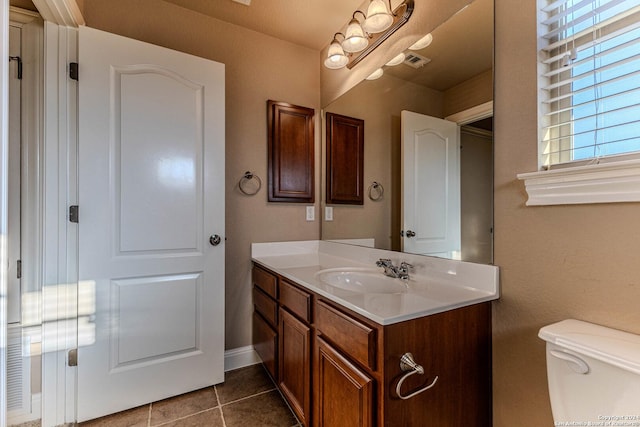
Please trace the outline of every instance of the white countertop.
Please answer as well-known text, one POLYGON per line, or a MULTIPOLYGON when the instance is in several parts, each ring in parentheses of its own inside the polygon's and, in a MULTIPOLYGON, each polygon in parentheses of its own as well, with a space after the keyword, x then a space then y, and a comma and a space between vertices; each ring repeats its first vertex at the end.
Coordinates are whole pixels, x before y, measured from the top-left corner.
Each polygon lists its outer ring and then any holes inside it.
MULTIPOLYGON (((252 258, 254 262, 265 267, 329 300, 337 303, 382 325, 387 325, 499 298, 498 267, 356 246, 326 241, 297 241, 299 242, 252 243, 252 258), (390 258, 397 266, 402 260, 413 265, 409 281, 404 282, 399 279, 392 279, 406 284, 400 293, 359 293, 337 288, 320 281, 316 275, 319 271, 332 268, 358 268, 377 269, 375 262, 381 258, 390 258)), ((383 270, 379 268, 381 276, 383 270)))

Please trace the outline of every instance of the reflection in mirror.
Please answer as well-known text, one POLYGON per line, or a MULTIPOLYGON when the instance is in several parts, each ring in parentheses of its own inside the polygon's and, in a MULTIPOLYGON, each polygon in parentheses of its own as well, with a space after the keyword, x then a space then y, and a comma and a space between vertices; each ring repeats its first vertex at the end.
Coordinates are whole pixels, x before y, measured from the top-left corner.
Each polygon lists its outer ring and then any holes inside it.
MULTIPOLYGON (((433 31, 431 43, 421 49, 404 51, 406 59, 397 65, 383 66, 383 75, 376 79, 363 81, 326 107, 323 111, 361 119, 365 121, 364 188, 369 188, 374 182, 383 185, 384 196, 375 201, 366 194, 363 206, 325 205, 332 209, 330 220, 325 209, 322 224, 322 238, 326 240, 373 239, 374 247, 486 263, 492 263, 493 179, 493 71, 493 0, 476 0, 433 31), (456 123, 453 137, 448 137, 428 125, 407 130, 406 115, 411 113, 456 123), (416 166, 407 178, 407 161, 416 166), (457 151, 448 151, 445 147, 460 143, 457 151), (408 154, 407 147, 416 149, 415 154, 408 154), (427 158, 430 162, 428 167, 420 166, 427 158)), ((323 201, 327 192, 323 188, 323 201)))

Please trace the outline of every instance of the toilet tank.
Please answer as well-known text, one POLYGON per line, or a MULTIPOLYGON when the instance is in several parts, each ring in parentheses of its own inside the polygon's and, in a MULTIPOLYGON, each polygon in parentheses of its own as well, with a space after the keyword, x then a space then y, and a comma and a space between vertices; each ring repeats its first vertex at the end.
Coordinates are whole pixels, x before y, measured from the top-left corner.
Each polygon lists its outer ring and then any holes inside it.
POLYGON ((640 336, 581 321, 571 319, 543 327, 539 332, 539 337, 546 341, 547 375, 550 397, 555 426, 585 425, 604 426, 640 426, 640 336))

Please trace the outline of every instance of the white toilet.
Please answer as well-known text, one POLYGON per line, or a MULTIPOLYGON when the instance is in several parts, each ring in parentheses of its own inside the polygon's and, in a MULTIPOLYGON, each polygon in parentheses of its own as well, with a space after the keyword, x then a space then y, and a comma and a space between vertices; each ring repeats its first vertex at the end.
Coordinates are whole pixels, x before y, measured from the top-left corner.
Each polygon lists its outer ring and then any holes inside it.
POLYGON ((547 372, 549 391, 555 426, 567 425, 640 426, 640 336, 577 320, 566 320, 540 328, 539 337, 546 341, 547 372))

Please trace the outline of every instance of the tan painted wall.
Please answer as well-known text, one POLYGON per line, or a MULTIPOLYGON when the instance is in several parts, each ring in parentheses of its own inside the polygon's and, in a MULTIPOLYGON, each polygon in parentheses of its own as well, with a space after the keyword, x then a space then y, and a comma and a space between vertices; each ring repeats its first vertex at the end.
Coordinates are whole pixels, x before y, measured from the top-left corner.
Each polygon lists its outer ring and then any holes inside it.
POLYGON ((640 334, 640 264, 637 257, 640 252, 640 205, 635 203, 544 207, 525 207, 526 196, 522 182, 516 179, 516 173, 534 171, 536 167, 536 21, 535 0, 496 0, 495 185, 495 262, 500 268, 502 293, 499 301, 494 304, 494 426, 499 427, 536 427, 553 426, 546 382, 545 345, 537 336, 540 327, 567 318, 576 318, 640 334))
MULTIPOLYGON (((403 109, 442 118, 443 93, 386 75, 379 79, 372 81, 364 81, 329 105, 324 111, 336 113, 365 120, 365 154, 364 183, 365 191, 364 206, 333 205, 334 222, 322 221, 322 239, 362 238, 375 237, 376 248, 389 249, 399 249, 400 163, 400 113, 403 109), (369 199, 367 190, 373 181, 381 183, 385 189, 383 200, 374 202, 369 199)), ((323 184, 325 181, 325 174, 323 169, 323 184)), ((322 201, 326 200, 323 192, 322 201)))
MULTIPOLYGON (((272 99, 314 108, 320 118, 318 52, 197 14, 169 3, 155 0, 138 0, 134 2, 126 0, 83 0, 83 14, 89 26, 218 61, 226 64, 226 318, 226 348, 231 349, 251 344, 250 243, 255 242, 315 239, 319 238, 319 221, 307 222, 305 218, 305 206, 296 204, 267 203, 267 155, 266 100, 272 99), (256 173, 263 179, 263 189, 254 197, 243 196, 237 188, 237 181, 247 169, 256 173)), ((319 182, 319 124, 316 128, 316 182, 319 182)))

